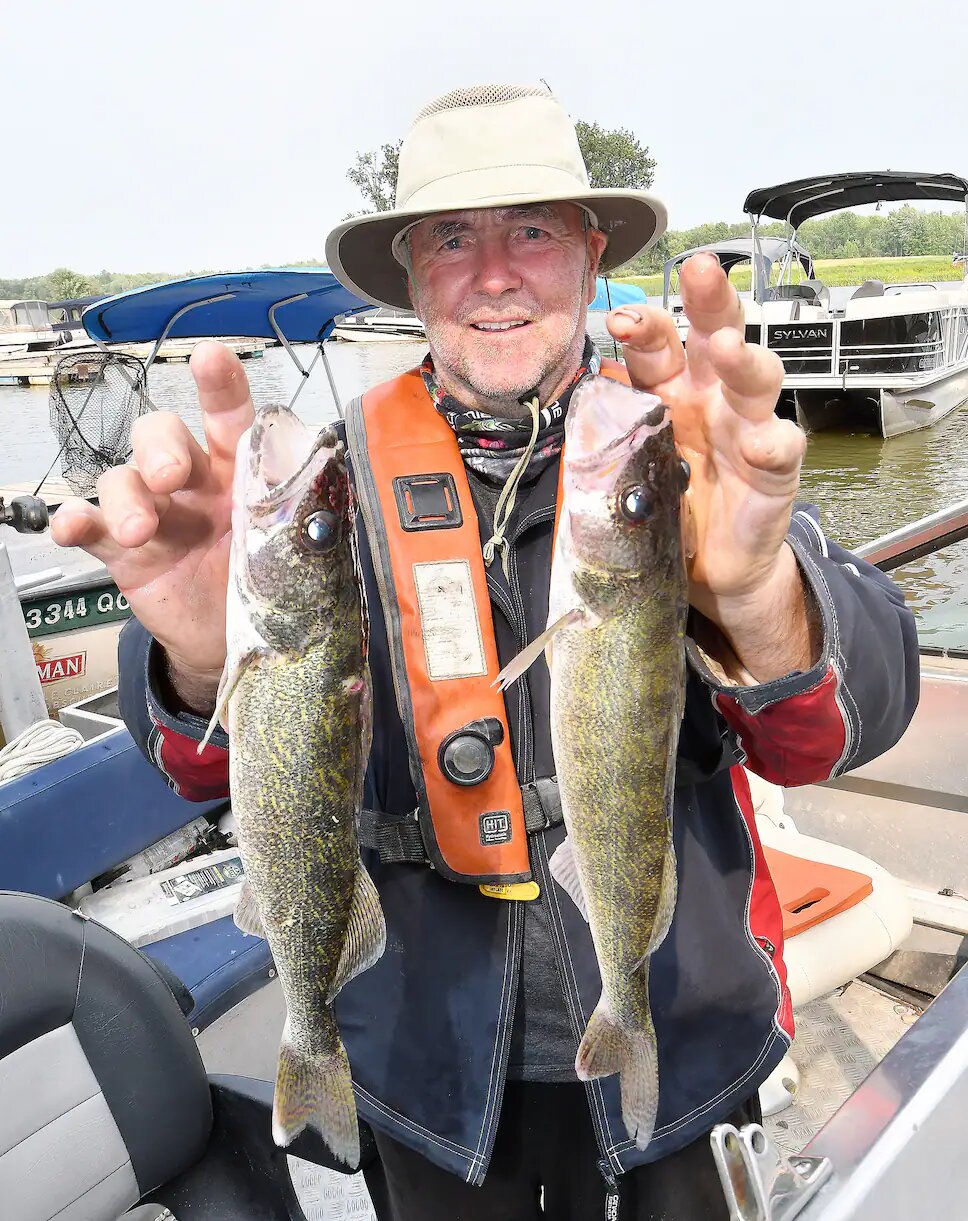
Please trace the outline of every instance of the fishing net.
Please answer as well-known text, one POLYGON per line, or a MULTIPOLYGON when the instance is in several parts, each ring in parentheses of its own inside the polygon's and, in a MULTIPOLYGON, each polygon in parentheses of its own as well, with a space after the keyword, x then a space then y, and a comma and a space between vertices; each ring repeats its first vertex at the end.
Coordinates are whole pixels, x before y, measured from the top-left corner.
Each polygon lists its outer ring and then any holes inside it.
POLYGON ((67 355, 58 362, 51 381, 49 402, 51 426, 59 442, 63 478, 76 496, 93 496, 98 477, 111 467, 126 463, 131 455, 130 434, 135 420, 153 409, 148 398, 146 373, 142 361, 129 354, 84 351, 67 355))

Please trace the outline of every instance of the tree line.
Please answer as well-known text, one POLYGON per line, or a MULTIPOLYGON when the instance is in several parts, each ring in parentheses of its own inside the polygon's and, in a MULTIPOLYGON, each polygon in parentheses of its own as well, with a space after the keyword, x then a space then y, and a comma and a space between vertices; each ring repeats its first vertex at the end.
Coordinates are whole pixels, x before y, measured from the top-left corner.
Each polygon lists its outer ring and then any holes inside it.
MULTIPOLYGON (((847 211, 806 222, 799 231, 800 240, 816 259, 839 259, 925 255, 947 256, 965 251, 964 215, 923 212, 907 204, 888 213, 865 215, 847 211)), ((579 120, 575 126, 592 187, 647 190, 653 183, 656 161, 630 130, 609 128, 579 120)), ((88 276, 63 267, 47 274, 19 279, 0 279, 0 298, 55 300, 93 295, 102 296, 178 277, 170 273, 117 273, 106 270, 88 276)), ((394 205, 401 140, 371 151, 358 152, 346 176, 359 191, 364 205, 356 213, 390 210, 394 205)), ((749 221, 719 222, 668 231, 651 250, 626 264, 618 274, 653 274, 661 270, 664 262, 684 250, 749 233, 749 221)), ((760 227, 761 234, 783 236, 786 228, 780 221, 760 227)), ((289 266, 320 266, 318 259, 289 266)), ((189 271, 177 275, 202 274, 189 271)))

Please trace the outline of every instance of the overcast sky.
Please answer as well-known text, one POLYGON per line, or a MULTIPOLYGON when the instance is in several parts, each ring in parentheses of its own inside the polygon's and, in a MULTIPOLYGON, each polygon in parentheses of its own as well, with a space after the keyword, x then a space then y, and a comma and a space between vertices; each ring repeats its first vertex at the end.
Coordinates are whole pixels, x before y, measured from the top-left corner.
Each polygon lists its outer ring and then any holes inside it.
POLYGON ((322 257, 326 230, 361 203, 345 175, 355 153, 403 136, 414 112, 430 98, 457 86, 487 81, 548 82, 574 117, 632 130, 659 162, 654 189, 667 201, 673 229, 719 219, 739 221, 748 189, 814 173, 889 168, 968 173, 968 54, 961 0, 820 0, 798 5, 706 0, 535 3, 530 0, 366 0, 348 3, 294 0, 146 0, 14 3, 3 6, 0 276, 36 275, 64 265, 83 272, 223 269, 322 257))

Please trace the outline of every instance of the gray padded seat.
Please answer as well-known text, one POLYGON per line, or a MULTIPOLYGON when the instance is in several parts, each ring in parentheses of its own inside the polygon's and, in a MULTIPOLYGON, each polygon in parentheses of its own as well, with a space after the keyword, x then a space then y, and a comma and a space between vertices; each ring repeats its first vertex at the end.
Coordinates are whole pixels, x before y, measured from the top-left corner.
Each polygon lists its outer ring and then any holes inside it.
MULTIPOLYGON (((151 961, 110 930, 51 900, 0 890, 0 1217, 5 1221, 115 1221, 140 1200, 169 1206, 177 1221, 289 1221, 303 1217, 289 1183, 285 1157, 270 1141, 271 1083, 233 1077, 208 1077, 172 985, 151 961)), ((289 1148, 296 1155, 338 1169, 317 1133, 309 1128, 289 1148)), ((372 1135, 361 1130, 362 1148, 372 1157, 372 1135)))
POLYGON ((151 963, 115 934, 52 901, 4 893, 0 895, 0 1209, 12 1221, 112 1221, 144 1195, 202 1156, 212 1128, 212 1108, 206 1074, 186 1020, 170 989, 151 963))
POLYGON ((852 293, 850 299, 851 301, 864 298, 884 297, 885 293, 885 286, 884 282, 872 279, 864 282, 852 293))

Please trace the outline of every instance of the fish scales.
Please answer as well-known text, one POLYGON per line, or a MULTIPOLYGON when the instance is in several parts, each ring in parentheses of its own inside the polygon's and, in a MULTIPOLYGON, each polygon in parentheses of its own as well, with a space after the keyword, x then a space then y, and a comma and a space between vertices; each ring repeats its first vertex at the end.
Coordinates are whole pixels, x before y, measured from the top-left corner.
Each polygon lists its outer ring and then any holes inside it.
POLYGON ((621 1073, 623 1113, 630 1135, 641 1148, 651 1139, 658 1103, 658 1057, 648 991, 649 958, 666 933, 675 902, 676 870, 671 817, 676 751, 685 691, 684 640, 687 592, 680 523, 680 500, 689 476, 676 450, 666 408, 654 398, 597 377, 584 382, 572 399, 566 432, 563 509, 553 565, 548 653, 551 676, 552 742, 568 838, 552 859, 552 872, 585 911, 590 924, 604 990, 580 1045, 575 1068, 582 1079, 621 1073))
POLYGON ((273 1111, 273 1137, 285 1146, 310 1122, 316 1123, 335 1154, 352 1167, 359 1162, 359 1131, 349 1065, 331 1004, 340 988, 381 956, 387 935, 378 896, 360 860, 357 830, 370 737, 366 610, 355 547, 352 502, 342 448, 328 429, 314 437, 287 408, 266 408, 239 444, 234 492, 231 576, 227 606, 228 658, 217 713, 227 705, 230 746, 230 786, 246 877, 235 918, 241 929, 268 938, 286 1003, 287 1020, 281 1044, 273 1111))

